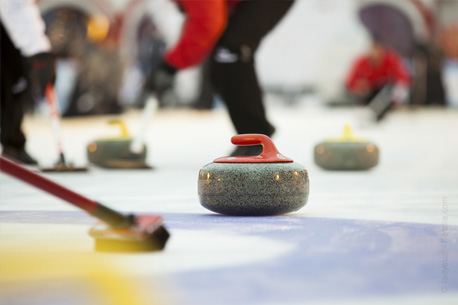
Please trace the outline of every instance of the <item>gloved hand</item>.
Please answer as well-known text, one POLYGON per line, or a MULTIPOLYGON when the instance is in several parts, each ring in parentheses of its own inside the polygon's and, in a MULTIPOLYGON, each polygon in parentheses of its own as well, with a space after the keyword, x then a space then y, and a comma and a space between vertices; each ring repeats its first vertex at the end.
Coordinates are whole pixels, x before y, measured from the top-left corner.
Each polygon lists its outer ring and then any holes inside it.
POLYGON ((168 90, 173 86, 174 79, 177 69, 168 64, 163 60, 152 73, 150 77, 146 81, 144 87, 144 91, 151 93, 152 92, 156 92, 159 97, 160 97, 168 90))
POLYGON ((55 57, 50 53, 40 53, 33 56, 29 57, 30 69, 30 76, 32 92, 33 96, 37 98, 42 98, 44 95, 45 89, 48 84, 54 84, 56 76, 56 70, 55 57))

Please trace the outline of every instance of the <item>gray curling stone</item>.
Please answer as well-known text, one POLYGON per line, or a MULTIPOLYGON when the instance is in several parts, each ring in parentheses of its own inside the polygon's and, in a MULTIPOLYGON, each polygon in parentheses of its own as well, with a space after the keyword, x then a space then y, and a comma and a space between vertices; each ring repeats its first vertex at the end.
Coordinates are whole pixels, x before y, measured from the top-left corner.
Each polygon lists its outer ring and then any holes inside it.
POLYGON ((87 149, 87 158, 91 163, 101 167, 107 168, 132 169, 151 168, 146 162, 146 158, 147 150, 145 144, 139 153, 133 153, 131 150, 132 138, 128 135, 127 130, 123 122, 119 121, 110 121, 109 124, 119 124, 122 130, 122 134, 118 137, 98 139, 88 144, 87 149))
POLYGON ((269 137, 259 134, 243 134, 232 137, 231 142, 236 145, 263 145, 263 151, 259 156, 245 157, 224 157, 216 159, 213 163, 207 164, 200 170, 198 180, 198 193, 201 205, 210 210, 221 214, 241 216, 259 216, 278 215, 297 211, 307 203, 309 192, 309 182, 307 170, 303 166, 280 154, 269 137))
POLYGON ((138 154, 131 152, 130 148, 132 141, 131 139, 99 139, 88 144, 87 151, 87 155, 89 162, 98 166, 106 168, 150 168, 146 163, 146 146, 143 147, 142 151, 138 154))
POLYGON ((351 131, 350 127, 346 125, 343 137, 336 139, 330 139, 316 145, 314 151, 314 158, 315 164, 327 170, 367 170, 377 165, 379 160, 379 148, 374 144, 367 140, 354 138, 351 131))

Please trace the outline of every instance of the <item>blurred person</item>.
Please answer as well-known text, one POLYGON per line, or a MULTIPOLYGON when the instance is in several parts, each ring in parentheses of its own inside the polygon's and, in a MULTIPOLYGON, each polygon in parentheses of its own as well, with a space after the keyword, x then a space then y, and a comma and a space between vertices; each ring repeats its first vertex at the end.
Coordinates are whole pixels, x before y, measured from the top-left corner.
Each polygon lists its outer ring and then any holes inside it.
MULTIPOLYGON (((440 32, 439 40, 442 48, 444 50, 444 54, 447 59, 450 60, 458 61, 458 21, 455 23, 450 23, 443 26, 440 32)), ((458 8, 458 3, 457 6, 458 8)))
MULTIPOLYGON (((444 54, 443 66, 442 69, 444 85, 444 88, 447 106, 458 107, 458 22, 452 22, 442 26, 439 38, 440 44, 444 54)), ((455 6, 458 14, 458 2, 455 6)))
POLYGON ((391 49, 387 47, 373 34, 370 49, 364 54, 355 60, 345 81, 345 86, 347 90, 356 102, 363 105, 368 105, 383 88, 390 88, 391 92, 389 97, 394 104, 400 105, 406 103, 408 95, 410 83, 410 77, 408 68, 399 55, 391 49))
MULTIPOLYGON (((211 82, 215 90, 226 104, 232 121, 237 133, 258 133, 272 136, 275 130, 274 126, 267 119, 263 102, 262 93, 255 68, 255 54, 262 40, 274 27, 288 11, 295 0, 252 0, 248 1, 240 0, 214 0, 210 1, 200 0, 174 0, 187 17, 178 42, 166 52, 162 62, 158 66, 154 67, 155 71, 145 84, 145 92, 156 91, 159 96, 172 87, 175 74, 180 70, 202 63, 208 56, 211 82)), ((231 155, 258 155, 262 150, 261 145, 255 146, 239 146, 231 155)))
POLYGON ((435 105, 442 106, 446 105, 444 84, 442 76, 443 72, 442 70, 444 61, 443 52, 435 43, 423 43, 419 42, 415 46, 412 57, 412 68, 414 73, 412 82, 410 104, 420 106, 429 105, 435 105))
POLYGON ((41 98, 44 94, 45 87, 50 83, 54 83, 55 77, 55 61, 50 52, 51 45, 45 33, 45 26, 35 1, 31 0, 0 0, 1 52, 1 85, 0 89, 1 117, 1 131, 0 142, 2 146, 2 154, 25 164, 36 165, 37 163, 25 150, 26 139, 21 127, 27 103, 34 98, 41 98))

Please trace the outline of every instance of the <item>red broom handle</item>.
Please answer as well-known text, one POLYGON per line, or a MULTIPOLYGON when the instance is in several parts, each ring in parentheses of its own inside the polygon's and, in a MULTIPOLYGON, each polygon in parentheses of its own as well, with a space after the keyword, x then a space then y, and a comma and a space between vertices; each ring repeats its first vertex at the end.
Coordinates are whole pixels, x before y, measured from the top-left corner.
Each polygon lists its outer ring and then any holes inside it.
POLYGON ((94 216, 104 221, 113 227, 120 228, 129 227, 137 219, 132 215, 124 215, 101 204, 95 201, 91 200, 68 189, 25 168, 13 162, 2 156, 0 156, 0 170, 8 174, 32 185, 38 188, 64 200, 94 216))
POLYGON ((94 214, 99 204, 96 202, 74 192, 56 183, 33 172, 13 162, 2 156, 0 156, 0 170, 6 173, 32 185, 38 188, 62 199, 84 210, 90 214, 94 214))

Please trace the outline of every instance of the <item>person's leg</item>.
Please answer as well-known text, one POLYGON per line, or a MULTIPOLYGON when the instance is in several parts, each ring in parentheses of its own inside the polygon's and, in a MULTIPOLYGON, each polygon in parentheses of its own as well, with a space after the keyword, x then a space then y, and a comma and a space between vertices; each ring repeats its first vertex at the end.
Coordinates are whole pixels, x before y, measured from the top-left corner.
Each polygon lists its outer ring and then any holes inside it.
POLYGON ((27 83, 23 66, 23 59, 18 51, 13 45, 2 26, 1 27, 1 41, 0 68, 1 72, 0 91, 0 110, 1 114, 0 123, 0 142, 2 146, 2 154, 13 158, 19 161, 29 164, 36 164, 36 161, 31 158, 25 151, 25 144, 26 140, 21 128, 24 114, 24 98, 27 93, 27 83))
POLYGON ((1 92, 1 132, 0 141, 3 147, 10 146, 18 148, 23 148, 25 144, 25 137, 21 129, 21 125, 23 118, 23 107, 22 102, 20 99, 20 94, 15 94, 11 92, 11 88, 15 85, 10 80, 9 75, 2 75, 1 86, 0 90, 1 92))
POLYGON ((21 126, 24 114, 24 108, 23 93, 15 93, 11 91, 11 89, 22 85, 19 83, 13 84, 8 75, 3 75, 1 79, 0 98, 1 111, 0 126, 1 131, 0 134, 0 142, 2 146, 2 154, 6 156, 27 164, 34 165, 38 163, 26 152, 25 147, 26 139, 22 131, 21 126))
POLYGON ((272 29, 291 7, 293 0, 288 1, 244 1, 237 6, 236 10, 230 18, 226 29, 216 46, 213 54, 211 71, 213 83, 217 92, 226 104, 237 133, 259 133, 271 136, 275 129, 267 120, 263 103, 262 93, 255 70, 254 57, 257 49, 263 37, 272 29))
POLYGON ((207 59, 203 64, 201 69, 200 91, 196 100, 193 105, 194 108, 204 110, 213 108, 214 97, 213 94, 213 87, 210 76, 210 65, 211 67, 210 59, 207 59))

